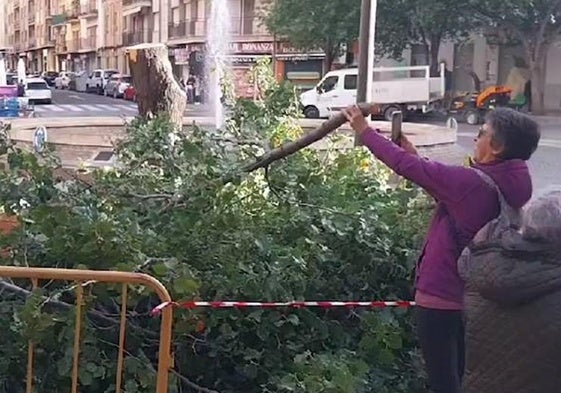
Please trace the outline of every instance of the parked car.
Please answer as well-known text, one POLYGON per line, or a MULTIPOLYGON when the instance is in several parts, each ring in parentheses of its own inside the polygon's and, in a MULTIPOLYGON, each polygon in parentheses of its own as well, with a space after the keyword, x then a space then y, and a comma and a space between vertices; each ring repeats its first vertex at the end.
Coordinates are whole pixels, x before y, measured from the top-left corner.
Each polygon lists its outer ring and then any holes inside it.
POLYGON ((114 74, 106 84, 104 92, 105 96, 111 96, 115 98, 123 97, 125 89, 131 85, 132 79, 130 75, 114 74))
POLYGON ((56 90, 57 89, 69 89, 69 84, 71 77, 74 73, 72 72, 63 71, 56 77, 54 81, 56 90))
POLYGON ((56 79, 59 75, 59 73, 55 71, 46 71, 41 74, 41 77, 46 81, 49 86, 55 86, 55 83, 56 79))
POLYGON ((41 78, 27 78, 25 85, 25 96, 28 98, 29 102, 34 104, 41 103, 51 104, 52 100, 52 92, 50 88, 45 80, 41 78))
POLYGON ((135 101, 136 103, 136 91, 134 86, 131 85, 127 87, 124 92, 123 97, 126 100, 135 101))
POLYGON ((119 74, 117 70, 110 69, 110 70, 97 69, 90 74, 86 83, 86 92, 90 92, 92 91, 98 94, 103 94, 108 81, 113 74, 119 74))

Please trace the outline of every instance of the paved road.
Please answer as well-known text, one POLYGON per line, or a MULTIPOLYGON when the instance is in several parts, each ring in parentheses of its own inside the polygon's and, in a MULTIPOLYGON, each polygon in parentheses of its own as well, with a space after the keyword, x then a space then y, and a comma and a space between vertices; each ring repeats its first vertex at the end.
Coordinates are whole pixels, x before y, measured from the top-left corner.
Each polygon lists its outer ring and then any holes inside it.
MULTIPOLYGON (((136 104, 132 102, 105 96, 65 90, 53 90, 53 103, 49 105, 35 105, 35 117, 92 117, 115 116, 135 116, 138 112, 136 104)), ((186 115, 193 114, 201 114, 204 110, 199 106, 191 105, 187 108, 186 115)))

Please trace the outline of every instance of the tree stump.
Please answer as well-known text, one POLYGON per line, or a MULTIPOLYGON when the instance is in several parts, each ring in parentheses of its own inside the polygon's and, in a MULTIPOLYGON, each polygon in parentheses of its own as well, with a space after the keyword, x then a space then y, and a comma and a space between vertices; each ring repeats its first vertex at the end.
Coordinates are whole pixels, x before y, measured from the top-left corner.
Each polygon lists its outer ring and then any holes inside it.
POLYGON ((174 77, 172 67, 168 57, 168 49, 165 45, 148 43, 134 46, 127 48, 128 58, 134 89, 135 87, 139 114, 142 118, 149 119, 161 114, 169 115, 170 120, 180 128, 186 107, 186 93, 174 77))

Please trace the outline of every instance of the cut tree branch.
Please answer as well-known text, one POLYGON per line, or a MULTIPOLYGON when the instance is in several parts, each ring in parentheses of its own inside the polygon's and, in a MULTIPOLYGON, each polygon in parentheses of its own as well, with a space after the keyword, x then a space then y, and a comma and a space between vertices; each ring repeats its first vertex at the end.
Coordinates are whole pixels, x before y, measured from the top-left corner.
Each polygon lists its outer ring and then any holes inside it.
MULTIPOLYGON (((276 161, 287 157, 295 153, 320 140, 346 123, 348 121, 342 113, 339 113, 330 119, 324 122, 322 125, 298 139, 288 142, 273 150, 261 156, 254 162, 243 167, 241 171, 248 173, 267 166, 276 161)), ((368 116, 372 114, 380 114, 380 107, 375 104, 362 103, 358 105, 364 116, 368 116)))
POLYGON ((174 369, 170 369, 170 372, 178 378, 184 383, 192 389, 200 393, 220 393, 217 391, 197 385, 186 377, 182 375, 174 369))
MULTIPOLYGON (((0 289, 12 293, 22 299, 28 299, 32 294, 32 292, 16 285, 10 283, 0 278, 0 289)), ((88 310, 87 313, 92 319, 98 322, 108 323, 115 326, 119 325, 120 321, 109 317, 97 311, 93 310, 88 310)), ((59 310, 69 311, 74 307, 70 304, 43 296, 40 297, 45 303, 47 305, 59 310)), ((139 330, 149 337, 155 339, 159 339, 159 334, 137 326, 132 324, 129 325, 134 328, 132 329, 139 330)))

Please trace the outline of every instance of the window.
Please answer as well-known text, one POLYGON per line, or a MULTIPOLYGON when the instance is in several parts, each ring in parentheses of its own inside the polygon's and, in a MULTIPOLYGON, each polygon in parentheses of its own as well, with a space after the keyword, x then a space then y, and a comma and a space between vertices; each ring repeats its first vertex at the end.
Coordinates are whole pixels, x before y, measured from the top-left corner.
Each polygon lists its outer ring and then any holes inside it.
POLYGON ((96 71, 94 77, 98 78, 101 77, 101 73, 100 71, 96 71))
POLYGON ((357 88, 357 75, 346 75, 344 79, 344 89, 347 90, 356 90, 357 88))
POLYGON ((332 90, 337 86, 338 80, 338 76, 332 76, 327 78, 323 81, 319 87, 321 93, 326 93, 332 90))
POLYGON ((30 82, 28 83, 27 84, 27 90, 49 90, 49 89, 48 85, 44 82, 30 82))

